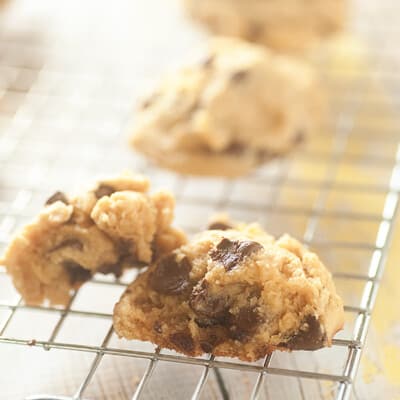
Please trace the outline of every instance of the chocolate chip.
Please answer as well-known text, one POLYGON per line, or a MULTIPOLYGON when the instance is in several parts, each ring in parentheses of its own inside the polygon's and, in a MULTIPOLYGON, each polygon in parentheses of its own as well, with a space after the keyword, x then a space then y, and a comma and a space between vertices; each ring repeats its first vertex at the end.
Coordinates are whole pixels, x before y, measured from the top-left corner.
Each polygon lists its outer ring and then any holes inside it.
POLYGON ((128 256, 121 257, 119 261, 120 264, 124 265, 129 268, 133 268, 134 267, 139 268, 143 268, 147 266, 149 264, 138 260, 136 256, 132 255, 126 255, 128 256))
POLYGON ((230 78, 232 82, 238 83, 242 81, 247 78, 247 77, 249 73, 247 70, 240 70, 233 73, 230 78))
POLYGON ((154 331, 155 331, 160 334, 162 334, 163 330, 162 332, 162 327, 160 322, 158 321, 156 321, 153 326, 154 331))
POLYGON ((249 307, 245 307, 240 309, 239 313, 235 316, 232 315, 230 323, 231 324, 230 331, 231 336, 233 339, 242 341, 246 339, 249 335, 253 333, 260 321, 259 316, 257 312, 254 308, 249 307))
POLYGON ((191 270, 191 265, 187 257, 185 257, 178 262, 175 254, 170 254, 163 257, 156 263, 155 270, 149 275, 149 283, 152 289, 160 293, 170 295, 175 295, 180 294, 186 290, 189 286, 189 274, 191 270))
POLYGON ((54 247, 49 251, 50 253, 58 250, 64 248, 71 248, 80 251, 82 251, 84 247, 83 243, 78 239, 71 238, 63 241, 54 247))
POLYGON ((200 100, 196 100, 190 108, 189 107, 188 114, 189 116, 199 109, 202 105, 200 100))
POLYGON ((210 343, 206 341, 201 341, 200 344, 201 349, 206 353, 212 353, 214 346, 210 343))
POLYGON ((256 156, 259 162, 269 161, 274 159, 278 157, 280 155, 275 152, 273 152, 269 150, 262 149, 257 151, 256 156))
MULTIPOLYGON (((231 155, 229 156, 237 155, 241 155, 245 152, 246 148, 246 147, 243 143, 237 142, 232 142, 229 146, 224 149, 221 153, 222 154, 231 155)), ((196 150, 205 154, 209 154, 215 152, 212 150, 207 146, 200 144, 199 143, 199 148, 196 150)))
POLYGON ((294 144, 297 145, 298 145, 304 142, 305 140, 306 135, 305 134, 302 130, 299 130, 296 135, 293 141, 294 144))
POLYGON ((208 229, 211 230, 226 230, 234 228, 230 225, 224 222, 214 222, 210 224, 209 223, 208 229))
POLYGON ((198 327, 203 328, 208 328, 213 326, 220 325, 220 321, 217 319, 202 317, 198 317, 200 318, 195 318, 194 320, 198 327))
POLYGON ((194 288, 191 294, 189 302, 190 307, 198 314, 205 318, 199 318, 196 322, 199 326, 204 325, 201 327, 211 326, 223 322, 226 318, 226 314, 229 307, 229 302, 226 296, 222 294, 218 296, 214 296, 209 293, 207 281, 203 280, 200 285, 194 288))
POLYGON ((224 151, 224 153, 231 155, 242 155, 245 150, 245 146, 243 143, 237 142, 232 142, 224 151))
POLYGON ((252 22, 249 27, 247 35, 249 40, 251 41, 255 41, 260 38, 264 30, 264 26, 262 23, 258 22, 252 22))
POLYGON ((216 335, 212 334, 208 335, 206 336, 208 337, 200 339, 200 346, 205 353, 212 353, 216 345, 217 345, 221 342, 216 335))
POLYGON ((246 147, 243 143, 237 142, 232 142, 229 146, 229 147, 224 150, 224 153, 231 155, 241 155, 245 152, 246 148, 246 147))
POLYGON ((321 34, 323 35, 327 35, 336 31, 338 27, 336 22, 333 20, 324 19, 323 23, 318 24, 318 27, 316 27, 321 34))
POLYGON ((126 264, 132 267, 144 267, 149 264, 139 261, 136 255, 136 247, 134 241, 126 239, 123 239, 118 242, 119 259, 118 264, 126 264))
POLYGON ((97 198, 98 199, 99 199, 105 196, 109 196, 115 192, 116 190, 111 186, 104 184, 100 184, 94 193, 97 198))
POLYGON ((149 108, 152 102, 149 100, 151 99, 147 99, 141 102, 143 103, 140 104, 140 108, 144 110, 145 109, 149 108))
POLYGON ((179 332, 172 334, 169 336, 169 340, 181 351, 189 354, 193 353, 194 349, 195 348, 193 339, 190 333, 188 332, 179 332))
POLYGON ((69 275, 70 279, 70 284, 73 285, 76 283, 84 282, 90 279, 92 275, 92 273, 88 270, 83 268, 82 266, 75 262, 71 260, 65 260, 62 264, 63 266, 67 271, 69 275))
POLYGON ((58 201, 60 201, 67 205, 69 204, 69 202, 66 196, 63 192, 59 191, 56 191, 45 203, 45 205, 49 205, 54 203, 58 201))
POLYGON ((286 342, 280 345, 292 350, 316 350, 323 347, 325 342, 326 337, 322 330, 319 322, 315 316, 310 315, 305 318, 304 323, 307 324, 307 329, 299 331, 298 333, 294 335, 286 342))
POLYGON ((206 58, 206 59, 201 62, 201 66, 205 67, 203 68, 207 68, 211 67, 214 62, 215 58, 215 56, 214 55, 210 55, 210 56, 206 58))
POLYGON ((156 92, 149 97, 141 102, 140 107, 143 111, 144 110, 150 107, 156 100, 159 96, 156 92))
POLYGON ((98 272, 104 274, 114 274, 118 279, 121 275, 122 277, 123 270, 123 266, 121 263, 109 264, 105 263, 107 264, 103 264, 95 270, 98 272))
POLYGON ((132 254, 135 250, 135 246, 133 241, 129 240, 120 240, 117 244, 119 255, 119 260, 115 263, 106 263, 99 266, 96 271, 97 272, 105 274, 114 274, 116 278, 122 276, 124 268, 129 267, 135 267, 144 266, 146 265, 138 261, 136 255, 132 254))
POLYGON ((126 239, 121 239, 117 244, 118 250, 122 258, 134 254, 136 250, 135 244, 132 240, 126 239))
POLYGON ((120 239, 118 243, 118 249, 120 253, 125 255, 130 254, 131 254, 133 249, 134 249, 134 243, 132 240, 126 239, 120 239))
POLYGON ((227 271, 229 271, 232 269, 247 256, 262 249, 263 247, 262 245, 256 242, 252 241, 231 241, 227 238, 223 238, 216 248, 209 253, 213 261, 221 262, 227 271))

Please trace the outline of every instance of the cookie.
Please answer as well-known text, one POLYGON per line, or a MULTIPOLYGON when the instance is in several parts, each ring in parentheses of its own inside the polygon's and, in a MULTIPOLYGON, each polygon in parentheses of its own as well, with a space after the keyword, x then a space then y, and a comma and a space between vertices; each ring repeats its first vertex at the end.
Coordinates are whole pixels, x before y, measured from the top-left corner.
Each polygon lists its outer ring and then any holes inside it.
POLYGON ((290 58, 275 55, 266 49, 234 39, 219 38, 212 41, 209 51, 200 62, 183 70, 167 79, 143 104, 137 115, 132 141, 133 147, 160 165, 185 174, 226 176, 231 177, 244 175, 260 164, 288 153, 299 145, 318 124, 320 114, 319 90, 313 70, 301 62, 290 58))
POLYGON ((288 0, 282 1, 244 0, 185 0, 186 7, 190 15, 196 20, 208 27, 213 33, 218 34, 238 37, 267 46, 282 52, 302 52, 335 33, 343 29, 345 23, 347 11, 347 0, 288 0))
POLYGON ((102 180, 92 190, 75 197, 70 197, 61 192, 57 192, 48 199, 44 208, 33 222, 25 226, 13 239, 0 262, 11 276, 17 289, 27 304, 39 304, 46 300, 53 304, 66 304, 70 298, 72 290, 78 288, 96 273, 112 273, 118 277, 125 269, 149 263, 164 254, 183 244, 186 240, 184 234, 171 226, 174 210, 174 199, 168 191, 158 191, 149 195, 149 181, 143 176, 126 173, 113 179, 102 180))
POLYGON ((114 329, 120 337, 150 341, 159 346, 175 350, 189 356, 197 356, 208 353, 218 356, 235 357, 247 361, 253 361, 261 358, 275 350, 314 350, 330 345, 336 332, 343 327, 344 313, 342 301, 336 292, 331 275, 316 255, 305 248, 299 242, 287 235, 276 240, 254 224, 205 231, 190 242, 164 256, 154 263, 129 286, 114 309, 114 329))

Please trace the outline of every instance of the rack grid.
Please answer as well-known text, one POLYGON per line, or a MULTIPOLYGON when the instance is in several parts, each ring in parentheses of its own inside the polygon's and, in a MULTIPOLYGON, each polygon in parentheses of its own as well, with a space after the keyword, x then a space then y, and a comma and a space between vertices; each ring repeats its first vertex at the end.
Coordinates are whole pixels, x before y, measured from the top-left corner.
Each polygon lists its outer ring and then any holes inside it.
MULTIPOLYGON (((67 308, 26 306, 14 290, 4 270, 0 266, 0 371, 7 371, 15 389, 0 393, 0 398, 22 397, 49 387, 69 399, 98 398, 117 399, 134 398, 210 398, 293 399, 328 398, 344 400, 356 395, 352 390, 396 220, 400 193, 400 146, 396 110, 400 85, 396 70, 398 63, 390 41, 396 36, 395 1, 355 3, 350 35, 327 48, 318 58, 334 113, 324 132, 310 140, 302 151, 290 158, 273 162, 245 178, 236 180, 187 178, 160 170, 132 153, 126 145, 132 106, 144 87, 171 65, 171 59, 179 63, 190 48, 205 38, 192 30, 176 8, 155 1, 117 2, 116 10, 111 11, 107 2, 72 2, 54 7, 51 1, 43 1, 33 10, 27 1, 15 0, 0 29, 0 250, 4 249, 12 234, 35 214, 48 194, 58 189, 73 190, 101 175, 113 173, 127 168, 143 172, 150 177, 154 187, 169 187, 175 192, 177 203, 177 224, 192 233, 204 228, 204 221, 214 212, 225 209, 235 218, 247 221, 257 220, 268 230, 277 235, 287 231, 300 238, 319 253, 332 270, 339 292, 345 299, 346 329, 335 338, 332 348, 313 353, 273 353, 257 364, 212 357, 192 358, 137 342, 128 343, 115 337, 112 327, 112 305, 137 272, 133 271, 121 280, 98 276, 75 293, 67 308), (22 373, 26 384, 29 380, 27 365, 32 366, 32 356, 44 363, 36 348, 61 358, 62 373, 69 377, 62 394, 59 386, 32 384, 19 388, 16 379, 22 373), (166 36, 152 32, 146 21, 150 17, 166 36), (10 354, 18 354, 15 364, 10 359, 10 354)), ((61 371, 51 371, 51 379, 57 379, 61 371)))

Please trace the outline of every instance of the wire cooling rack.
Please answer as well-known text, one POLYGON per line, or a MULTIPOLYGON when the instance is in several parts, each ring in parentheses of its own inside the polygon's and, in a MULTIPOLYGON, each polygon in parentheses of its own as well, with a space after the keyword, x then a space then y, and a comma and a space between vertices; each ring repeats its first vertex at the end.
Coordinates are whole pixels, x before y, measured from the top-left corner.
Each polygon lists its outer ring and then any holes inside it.
POLYGON ((107 1, 34 2, 14 0, 6 15, 0 15, 0 249, 4 249, 13 232, 35 215, 49 194, 57 190, 75 190, 102 175, 116 173, 126 168, 144 172, 151 178, 154 187, 167 187, 174 190, 177 200, 177 224, 193 233, 204 228, 204 222, 213 212, 224 209, 237 219, 260 222, 266 229, 277 235, 286 231, 302 239, 318 252, 333 272, 338 290, 345 300, 346 328, 335 338, 332 348, 315 352, 275 353, 255 364, 214 357, 190 358, 140 342, 119 340, 112 331, 112 307, 136 272, 119 281, 97 276, 77 292, 66 309, 46 306, 34 307, 25 305, 13 288, 4 270, 0 269, 0 398, 6 400, 47 392, 75 399, 159 399, 164 398, 191 399, 347 399, 358 396, 352 390, 388 251, 399 202, 400 176, 399 126, 396 111, 400 83, 394 49, 397 25, 395 1, 355 3, 350 34, 329 45, 318 57, 333 109, 332 121, 320 135, 312 139, 303 151, 289 159, 274 162, 244 179, 235 180, 187 178, 156 169, 127 149, 127 127, 136 98, 154 79, 183 60, 194 45, 205 39, 180 14, 179 7, 159 1, 107 1))

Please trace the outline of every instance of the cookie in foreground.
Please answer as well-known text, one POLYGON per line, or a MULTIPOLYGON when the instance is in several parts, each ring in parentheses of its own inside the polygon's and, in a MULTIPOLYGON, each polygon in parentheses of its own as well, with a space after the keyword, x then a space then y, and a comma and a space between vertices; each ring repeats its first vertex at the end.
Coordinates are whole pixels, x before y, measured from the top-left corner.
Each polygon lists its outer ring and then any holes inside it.
POLYGON ((124 269, 150 262, 159 256, 183 244, 186 240, 184 234, 171 226, 174 209, 174 199, 168 191, 158 191, 149 195, 149 181, 143 176, 126 173, 117 177, 100 181, 93 189, 72 198, 61 192, 57 192, 48 199, 43 209, 32 223, 27 225, 14 237, 0 261, 12 278, 14 285, 28 304, 39 304, 46 300, 53 304, 66 304, 70 297, 72 290, 78 288, 96 273, 121 275, 124 269))
POLYGON ((301 61, 275 54, 265 48, 232 38, 216 38, 210 41, 209 49, 200 62, 188 67, 165 79, 159 88, 143 103, 137 114, 131 142, 135 149, 161 166, 185 174, 226 176, 231 177, 245 175, 256 167, 277 157, 286 155, 299 146, 312 133, 316 132, 324 118, 324 98, 313 69, 301 61))
POLYGON ((333 335, 342 328, 344 321, 343 302, 337 294, 331 275, 316 255, 305 248, 299 242, 287 235, 276 240, 255 224, 237 226, 233 229, 204 231, 190 242, 164 256, 154 263, 129 286, 114 309, 114 328, 120 337, 150 341, 161 347, 172 349, 190 356, 199 356, 206 352, 217 356, 236 357, 242 360, 251 361, 259 359, 275 350, 314 350, 331 345, 333 335))
POLYGON ((189 13, 195 20, 199 21, 216 34, 233 36, 238 37, 270 47, 283 52, 302 52, 317 44, 323 39, 325 39, 342 30, 346 21, 348 4, 348 0, 287 0, 283 1, 237 0, 183 0, 189 13))

